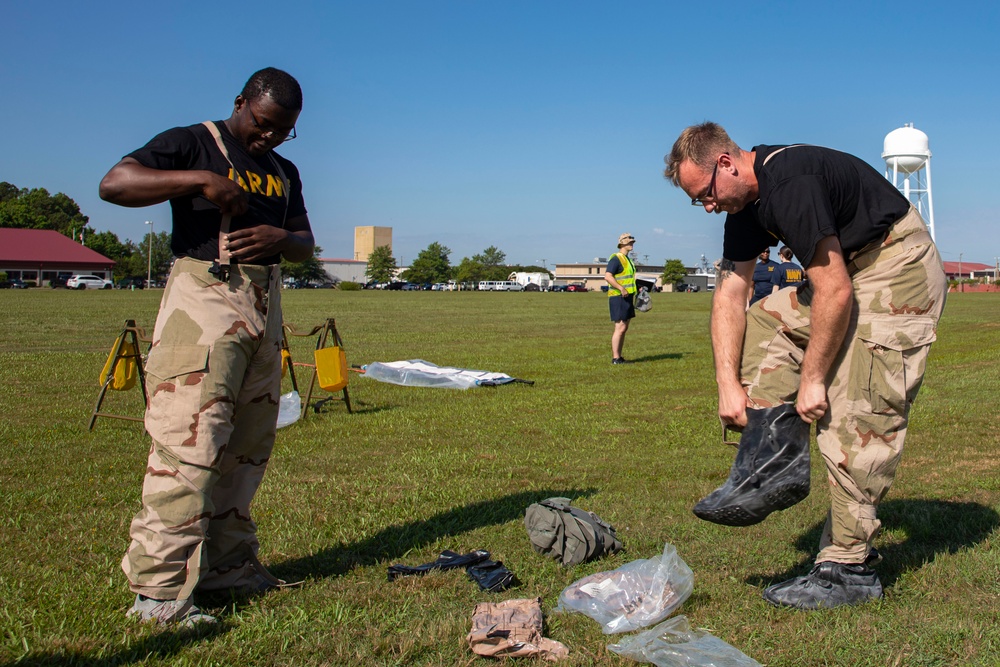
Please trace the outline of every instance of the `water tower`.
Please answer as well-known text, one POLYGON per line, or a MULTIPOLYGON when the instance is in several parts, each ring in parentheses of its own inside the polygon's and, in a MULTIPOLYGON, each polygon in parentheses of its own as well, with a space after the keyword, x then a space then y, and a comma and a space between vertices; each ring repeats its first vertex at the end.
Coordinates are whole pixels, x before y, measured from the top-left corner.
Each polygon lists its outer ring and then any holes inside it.
POLYGON ((912 123, 908 123, 904 126, 886 134, 882 156, 886 164, 885 176, 915 207, 926 222, 933 240, 935 236, 931 183, 929 140, 925 133, 914 128, 912 123))

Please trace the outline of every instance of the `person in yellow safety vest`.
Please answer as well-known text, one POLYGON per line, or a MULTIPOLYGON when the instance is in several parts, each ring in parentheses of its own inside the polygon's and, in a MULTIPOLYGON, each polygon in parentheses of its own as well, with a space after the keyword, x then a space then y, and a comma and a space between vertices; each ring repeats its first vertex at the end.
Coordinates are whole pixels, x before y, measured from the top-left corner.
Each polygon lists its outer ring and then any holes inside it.
POLYGON ((627 232, 620 235, 618 242, 618 251, 609 260, 604 278, 609 286, 608 292, 611 321, 615 324, 611 340, 612 354, 612 364, 617 365, 627 363, 622 354, 626 334, 631 319, 635 317, 634 298, 636 292, 635 277, 635 268, 628 255, 633 249, 635 240, 634 236, 627 232))

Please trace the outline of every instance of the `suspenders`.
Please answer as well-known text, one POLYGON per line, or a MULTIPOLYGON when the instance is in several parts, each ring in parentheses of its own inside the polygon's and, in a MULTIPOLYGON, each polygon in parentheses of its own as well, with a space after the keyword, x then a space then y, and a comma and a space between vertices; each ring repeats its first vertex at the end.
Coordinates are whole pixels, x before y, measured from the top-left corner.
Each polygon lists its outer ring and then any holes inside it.
MULTIPOLYGON (((231 259, 229 251, 225 244, 225 236, 230 232, 231 215, 225 213, 221 219, 218 250, 219 254, 219 259, 213 263, 210 272, 224 282, 228 281, 230 269, 231 259)), ((230 166, 230 174, 233 181, 239 184, 239 176, 225 146, 219 129, 212 120, 201 123, 206 127, 213 137, 221 153, 230 166)), ((285 199, 285 209, 281 226, 283 229, 287 221, 287 215, 290 197, 290 184, 277 160, 268 152, 269 158, 283 184, 285 199)))

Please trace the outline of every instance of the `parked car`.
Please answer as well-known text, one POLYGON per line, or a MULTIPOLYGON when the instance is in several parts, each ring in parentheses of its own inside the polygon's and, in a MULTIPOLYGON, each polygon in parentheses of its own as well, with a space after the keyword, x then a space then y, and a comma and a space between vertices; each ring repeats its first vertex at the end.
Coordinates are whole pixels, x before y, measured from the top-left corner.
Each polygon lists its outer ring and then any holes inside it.
POLYGON ((395 281, 387 284, 383 289, 396 291, 404 289, 404 287, 407 283, 400 281, 395 281))
POLYGON ((68 279, 66 284, 67 288, 80 290, 85 289, 111 289, 113 285, 108 281, 95 275, 73 275, 68 279))
POLYGON ((589 291, 585 285, 579 284, 571 284, 566 287, 566 291, 571 292, 585 292, 589 291))
POLYGON ((565 285, 557 284, 553 284, 549 286, 549 291, 554 292, 562 292, 567 291, 567 287, 565 285))
POLYGON ((21 280, 17 278, 14 278, 3 281, 0 281, 0 289, 25 289, 29 286, 21 280))
POLYGON ((402 285, 401 289, 405 291, 419 291, 421 288, 420 284, 407 282, 402 285))
POLYGON ((49 281, 49 286, 54 289, 57 288, 66 288, 67 282, 71 276, 71 274, 66 273, 64 274, 59 274, 54 278, 49 281))
POLYGON ((146 281, 145 278, 135 277, 127 277, 118 282, 117 289, 144 289, 146 281))

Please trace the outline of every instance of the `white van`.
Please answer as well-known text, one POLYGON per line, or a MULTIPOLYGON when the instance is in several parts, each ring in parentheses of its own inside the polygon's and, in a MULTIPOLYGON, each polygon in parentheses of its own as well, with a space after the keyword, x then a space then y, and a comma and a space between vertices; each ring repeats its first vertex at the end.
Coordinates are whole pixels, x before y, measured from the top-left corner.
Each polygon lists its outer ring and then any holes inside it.
POLYGON ((523 286, 513 281, 480 281, 478 284, 478 290, 483 291, 523 291, 523 286))

